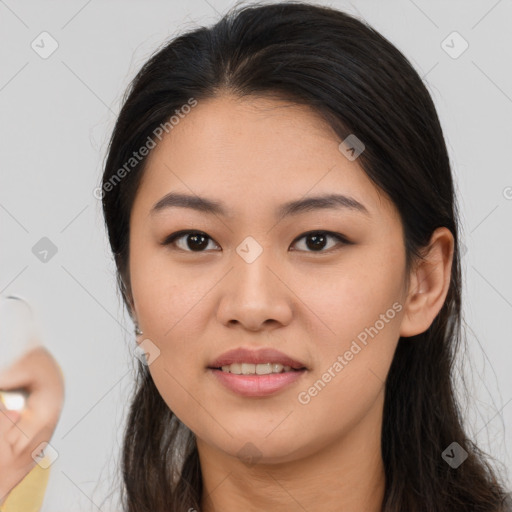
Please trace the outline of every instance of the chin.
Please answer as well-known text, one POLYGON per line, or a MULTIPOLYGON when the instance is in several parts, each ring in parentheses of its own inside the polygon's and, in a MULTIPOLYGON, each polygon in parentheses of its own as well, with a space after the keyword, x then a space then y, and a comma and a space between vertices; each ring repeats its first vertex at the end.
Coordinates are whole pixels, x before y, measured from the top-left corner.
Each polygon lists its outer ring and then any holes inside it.
MULTIPOLYGON (((217 448, 230 456, 235 457, 239 459, 249 466, 257 464, 275 464, 291 462, 297 458, 302 450, 303 452, 303 447, 297 444, 297 438, 292 434, 288 433, 280 435, 275 435, 271 434, 266 437, 260 433, 256 436, 252 436, 247 430, 242 437, 234 435, 228 442, 213 443, 217 448)), ((226 441, 225 436, 223 441, 226 441)))

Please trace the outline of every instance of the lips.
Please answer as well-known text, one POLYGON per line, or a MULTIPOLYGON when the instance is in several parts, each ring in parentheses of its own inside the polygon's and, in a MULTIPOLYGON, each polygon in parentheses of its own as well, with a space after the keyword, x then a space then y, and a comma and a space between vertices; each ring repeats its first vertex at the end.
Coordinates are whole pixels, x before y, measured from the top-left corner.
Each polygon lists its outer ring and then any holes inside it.
POLYGON ((219 369, 223 366, 229 365, 233 363, 250 363, 254 364, 273 363, 278 363, 284 366, 290 366, 293 370, 307 369, 306 365, 300 361, 294 359, 281 352, 271 348, 266 348, 255 350, 242 348, 238 348, 225 352, 209 364, 207 368, 215 369, 219 369))

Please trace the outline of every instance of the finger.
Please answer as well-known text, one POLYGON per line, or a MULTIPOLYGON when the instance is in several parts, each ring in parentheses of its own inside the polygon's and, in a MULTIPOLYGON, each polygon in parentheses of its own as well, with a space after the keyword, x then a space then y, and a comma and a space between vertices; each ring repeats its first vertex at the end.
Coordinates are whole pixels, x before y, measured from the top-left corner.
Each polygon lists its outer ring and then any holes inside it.
POLYGON ((55 387, 50 382, 49 389, 43 388, 34 391, 30 394, 25 406, 17 422, 16 430, 8 433, 8 439, 17 453, 27 451, 29 447, 33 450, 43 441, 49 442, 58 421, 62 404, 62 399, 58 389, 52 389, 55 387))
POLYGON ((5 390, 10 390, 24 387, 31 384, 33 378, 27 370, 23 365, 14 364, 0 374, 0 389, 5 390))
POLYGON ((54 426, 43 421, 29 410, 24 410, 19 420, 4 436, 6 440, 12 447, 13 453, 18 456, 29 456, 44 442, 50 442, 54 430, 54 426))
POLYGON ((17 411, 12 411, 2 408, 0 411, 0 440, 3 441, 8 432, 13 428, 15 428, 16 423, 19 421, 21 414, 17 411))
POLYGON ((4 419, 5 418, 11 425, 11 426, 18 422, 21 416, 20 412, 18 411, 4 409, 6 410, 0 410, 0 413, 4 419))
POLYGON ((37 345, 28 350, 20 357, 15 361, 6 369, 0 372, 0 389, 5 386, 11 388, 15 386, 23 386, 33 380, 33 374, 37 372, 41 365, 47 364, 48 361, 52 359, 51 355, 44 347, 37 345))

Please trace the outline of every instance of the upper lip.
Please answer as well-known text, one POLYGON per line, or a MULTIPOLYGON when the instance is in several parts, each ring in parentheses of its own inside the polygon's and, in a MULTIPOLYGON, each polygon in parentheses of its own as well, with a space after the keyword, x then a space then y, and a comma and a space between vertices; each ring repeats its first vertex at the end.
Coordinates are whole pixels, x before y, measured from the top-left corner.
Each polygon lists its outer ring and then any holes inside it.
POLYGON ((256 350, 240 347, 228 351, 222 354, 209 364, 209 368, 218 368, 235 363, 251 363, 256 364, 269 363, 279 363, 285 366, 289 366, 295 369, 307 368, 303 363, 292 358, 283 353, 272 348, 264 348, 256 350))

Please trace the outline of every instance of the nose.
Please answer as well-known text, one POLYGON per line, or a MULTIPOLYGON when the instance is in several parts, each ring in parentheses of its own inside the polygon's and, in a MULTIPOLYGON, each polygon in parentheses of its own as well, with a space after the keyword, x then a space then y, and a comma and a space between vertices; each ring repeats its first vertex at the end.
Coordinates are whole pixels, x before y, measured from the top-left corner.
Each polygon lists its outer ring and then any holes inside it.
POLYGON ((238 325, 250 331, 254 331, 285 326, 291 321, 293 312, 293 293, 287 285, 285 277, 278 264, 271 259, 271 249, 265 249, 253 262, 245 261, 237 252, 233 256, 233 268, 220 284, 221 295, 217 311, 217 320, 227 327, 238 325))

